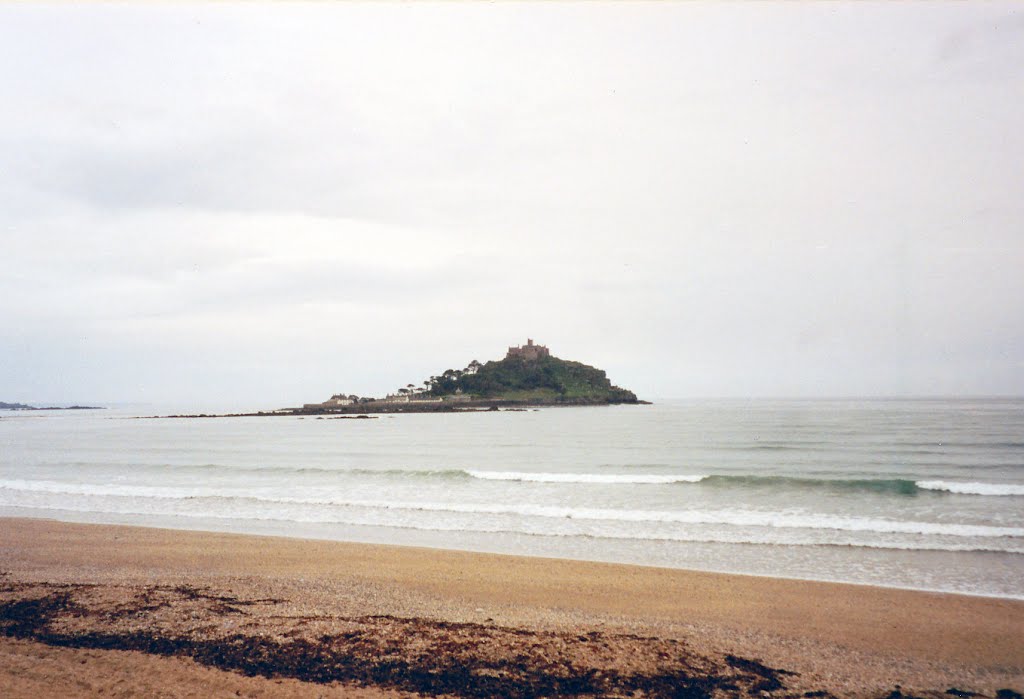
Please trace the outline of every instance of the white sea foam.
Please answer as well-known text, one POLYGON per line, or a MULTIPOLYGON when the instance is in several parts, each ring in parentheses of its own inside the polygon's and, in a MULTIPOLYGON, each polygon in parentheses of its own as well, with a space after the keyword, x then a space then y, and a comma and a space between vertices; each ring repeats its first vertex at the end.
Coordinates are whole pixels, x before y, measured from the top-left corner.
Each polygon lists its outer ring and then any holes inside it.
MULTIPOLYGON (((276 509, 261 509, 250 512, 219 508, 207 511, 182 511, 169 507, 140 507, 128 505, 103 510, 110 514, 134 516, 170 516, 188 519, 260 521, 290 523, 366 526, 383 526, 393 529, 446 532, 469 532, 487 534, 512 534, 542 537, 650 541, 708 544, 741 544, 779 546, 818 546, 917 551, 982 552, 1024 554, 1024 547, 1011 545, 979 545, 971 543, 959 544, 946 541, 848 540, 818 537, 811 539, 777 539, 767 533, 759 536, 741 532, 722 531, 702 532, 684 531, 641 534, 605 528, 582 532, 576 529, 560 531, 549 527, 539 529, 517 524, 490 524, 478 521, 472 523, 435 520, 420 522, 383 522, 362 516, 350 510, 345 513, 318 511, 293 512, 276 509)), ((94 513, 96 509, 72 505, 36 505, 29 506, 31 510, 45 510, 94 513)))
MULTIPOLYGON (((625 522, 793 529, 967 537, 1024 537, 1024 527, 1012 527, 835 515, 796 511, 782 512, 744 509, 692 510, 652 510, 566 507, 545 505, 492 503, 461 503, 453 501, 361 499, 334 495, 323 491, 295 491, 294 495, 261 492, 244 489, 201 487, 177 487, 119 484, 66 483, 57 481, 14 479, 0 481, 0 488, 7 490, 92 497, 120 497, 173 500, 248 501, 253 504, 366 509, 370 510, 442 513, 552 519, 566 519, 599 522, 625 522)), ((529 474, 559 476, 565 474, 529 474)))
MULTIPOLYGON (((825 529, 846 531, 970 537, 1024 537, 1024 528, 912 521, 805 513, 746 510, 688 510, 674 511, 563 507, 525 504, 507 505, 456 503, 359 501, 339 499, 326 499, 315 503, 328 505, 472 514, 513 515, 535 517, 624 522, 651 522, 805 529, 825 529)), ((310 504, 307 500, 282 498, 277 501, 310 504)))
POLYGON ((70 483, 54 481, 13 479, 15 480, 0 480, 0 489, 73 495, 142 497, 178 499, 200 496, 216 496, 223 493, 212 489, 192 488, 180 488, 157 486, 105 484, 70 483))
POLYGON ((340 497, 264 495, 206 488, 183 488, 127 485, 66 484, 52 481, 0 480, 0 489, 97 497, 109 496, 193 501, 207 499, 245 501, 258 503, 410 511, 593 521, 706 525, 900 534, 961 537, 1004 538, 1024 537, 1024 528, 937 522, 913 521, 789 511, 784 512, 741 509, 693 510, 662 510, 595 508, 539 505, 525 503, 515 504, 365 500, 340 497))
POLYGON ((543 483, 583 483, 606 484, 652 484, 695 483, 705 479, 707 475, 670 475, 648 474, 609 474, 575 473, 513 472, 486 471, 480 470, 465 470, 467 474, 475 478, 487 480, 536 482, 543 483))
POLYGON ((928 490, 944 491, 959 494, 965 494, 995 496, 1017 496, 1024 495, 1024 485, 1016 484, 1006 484, 948 481, 934 480, 932 481, 917 481, 916 486, 921 489, 928 490))
POLYGON ((110 420, 111 415, 0 420, 0 514, 330 538, 375 540, 798 577, 809 574, 842 581, 1024 596, 1024 480, 1023 401, 794 401, 692 402, 623 409, 548 411, 524 421, 524 414, 498 413, 475 417, 415 416, 359 424, 289 419, 186 421, 110 420))

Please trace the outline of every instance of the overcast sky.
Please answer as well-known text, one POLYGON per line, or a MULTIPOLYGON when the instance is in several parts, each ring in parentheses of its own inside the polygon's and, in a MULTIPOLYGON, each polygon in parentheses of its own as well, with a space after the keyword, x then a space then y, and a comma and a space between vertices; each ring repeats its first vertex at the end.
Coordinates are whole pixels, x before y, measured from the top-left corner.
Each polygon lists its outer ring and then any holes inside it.
POLYGON ((376 395, 447 369, 499 357, 531 336, 558 356, 594 364, 643 397, 1024 394, 1024 7, 1019 3, 821 3, 776 4, 366 4, 0 5, 0 400, 225 402, 270 408, 325 399, 336 391, 376 395))

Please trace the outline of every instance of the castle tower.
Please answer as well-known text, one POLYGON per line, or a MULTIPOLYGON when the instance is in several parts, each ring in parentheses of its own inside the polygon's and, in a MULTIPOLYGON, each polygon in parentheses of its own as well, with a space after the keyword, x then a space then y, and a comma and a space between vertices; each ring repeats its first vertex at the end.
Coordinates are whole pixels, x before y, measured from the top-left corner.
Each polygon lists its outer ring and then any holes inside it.
POLYGON ((545 346, 535 344, 532 338, 528 338, 526 345, 515 347, 509 347, 507 352, 506 359, 513 358, 529 361, 534 361, 541 358, 550 357, 549 349, 545 346))

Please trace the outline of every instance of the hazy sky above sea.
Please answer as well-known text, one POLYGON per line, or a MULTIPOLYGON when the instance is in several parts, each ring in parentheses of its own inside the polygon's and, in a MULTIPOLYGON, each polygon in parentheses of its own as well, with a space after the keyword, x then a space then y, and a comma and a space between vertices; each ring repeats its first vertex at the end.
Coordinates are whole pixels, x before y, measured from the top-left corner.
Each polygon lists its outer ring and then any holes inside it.
POLYGON ((271 408, 324 399, 336 391, 376 395, 447 369, 499 357, 531 336, 560 356, 593 364, 642 397, 1024 394, 1024 6, 1019 3, 821 3, 519 4, 1 4, 0 14, 0 400, 213 403, 271 408))

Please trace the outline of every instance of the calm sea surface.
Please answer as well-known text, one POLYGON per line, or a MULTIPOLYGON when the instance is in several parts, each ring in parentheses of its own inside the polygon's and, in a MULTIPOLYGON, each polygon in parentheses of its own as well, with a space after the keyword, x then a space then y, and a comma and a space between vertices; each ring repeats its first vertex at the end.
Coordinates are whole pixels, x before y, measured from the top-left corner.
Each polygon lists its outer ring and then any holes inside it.
POLYGON ((128 411, 0 412, 0 515, 24 516, 458 548, 883 585, 1024 598, 1024 400, 785 400, 668 402, 659 405, 535 410, 526 412, 384 416, 369 421, 289 417, 138 420, 128 411))

